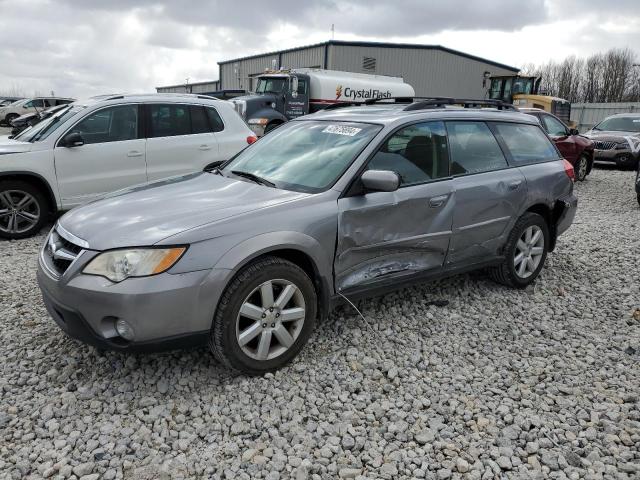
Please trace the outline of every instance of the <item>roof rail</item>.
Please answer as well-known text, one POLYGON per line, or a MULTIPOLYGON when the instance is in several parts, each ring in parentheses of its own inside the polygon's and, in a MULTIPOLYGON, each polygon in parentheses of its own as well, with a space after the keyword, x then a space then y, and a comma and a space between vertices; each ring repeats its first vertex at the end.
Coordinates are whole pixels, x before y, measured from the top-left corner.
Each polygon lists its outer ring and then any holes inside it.
POLYGON ((434 108, 440 108, 449 105, 458 105, 464 108, 491 107, 501 110, 506 110, 517 111, 517 109, 514 105, 497 100, 491 99, 463 99, 447 97, 435 97, 412 103, 403 109, 406 111, 411 111, 434 108))

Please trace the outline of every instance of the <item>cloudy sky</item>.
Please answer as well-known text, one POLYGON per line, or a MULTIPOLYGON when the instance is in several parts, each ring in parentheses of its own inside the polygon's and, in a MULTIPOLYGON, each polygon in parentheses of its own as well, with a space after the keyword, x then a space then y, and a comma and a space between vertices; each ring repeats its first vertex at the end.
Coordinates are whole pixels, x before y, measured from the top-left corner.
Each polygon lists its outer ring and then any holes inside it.
POLYGON ((25 94, 50 93, 79 97, 102 93, 155 91, 154 86, 162 85, 216 79, 218 75, 217 61, 263 52, 324 41, 331 38, 331 24, 335 24, 335 38, 341 40, 365 40, 438 44, 518 67, 530 63, 540 63, 574 54, 582 56, 614 47, 640 49, 640 8, 637 0, 483 0, 479 1, 461 0, 281 0, 277 1, 227 0, 156 1, 151 0, 0 0, 0 93, 18 90, 25 94))

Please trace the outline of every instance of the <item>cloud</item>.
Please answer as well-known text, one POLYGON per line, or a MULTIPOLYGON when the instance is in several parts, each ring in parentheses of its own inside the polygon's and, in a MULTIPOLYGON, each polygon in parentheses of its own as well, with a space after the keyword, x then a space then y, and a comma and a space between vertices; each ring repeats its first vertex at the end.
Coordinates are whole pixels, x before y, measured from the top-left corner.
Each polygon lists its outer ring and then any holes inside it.
POLYGON ((531 0, 524 2, 501 0, 468 1, 384 0, 281 0, 276 2, 224 0, 211 1, 101 0, 0 0, 0 92, 18 85, 26 94, 55 92, 60 95, 80 97, 99 93, 152 91, 158 85, 213 79, 218 77, 217 62, 251 54, 323 41, 329 39, 331 25, 335 23, 337 39, 437 43, 508 64, 518 65, 555 59, 571 54, 583 55, 613 47, 635 47, 640 41, 640 14, 637 10, 637 0, 619 0, 613 5, 593 0, 531 0))

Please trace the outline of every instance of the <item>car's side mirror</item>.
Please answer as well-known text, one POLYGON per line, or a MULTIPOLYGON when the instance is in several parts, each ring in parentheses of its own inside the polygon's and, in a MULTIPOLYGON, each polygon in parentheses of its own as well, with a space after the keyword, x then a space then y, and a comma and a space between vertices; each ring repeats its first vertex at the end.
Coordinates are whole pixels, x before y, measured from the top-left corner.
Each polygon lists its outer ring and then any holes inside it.
POLYGON ((62 146, 70 148, 73 147, 78 147, 84 145, 84 141, 80 133, 76 132, 72 132, 67 135, 61 142, 62 146))
POLYGON ((572 135, 579 135, 579 131, 577 130, 578 129, 573 128, 569 129, 569 134, 572 135))
POLYGON ((400 183, 400 176, 395 172, 387 170, 366 170, 361 176, 362 183, 366 191, 371 192, 392 192, 398 190, 400 183))

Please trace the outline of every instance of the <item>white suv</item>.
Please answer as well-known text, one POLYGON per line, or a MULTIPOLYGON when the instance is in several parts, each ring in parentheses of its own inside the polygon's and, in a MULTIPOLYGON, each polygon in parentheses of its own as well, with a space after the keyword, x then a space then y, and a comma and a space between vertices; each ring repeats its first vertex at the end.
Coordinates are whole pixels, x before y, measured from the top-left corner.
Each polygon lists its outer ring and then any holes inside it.
POLYGON ((0 237, 11 239, 28 237, 38 232, 50 213, 67 210, 119 189, 176 175, 199 171, 210 164, 229 159, 257 138, 235 111, 231 103, 204 96, 166 94, 120 95, 74 103, 40 123, 22 132, 13 139, 0 142, 0 237))
POLYGON ((7 105, 0 107, 0 121, 10 125, 12 120, 28 113, 35 113, 54 106, 68 104, 74 102, 74 99, 53 97, 38 97, 36 98, 24 99, 16 101, 7 105))

